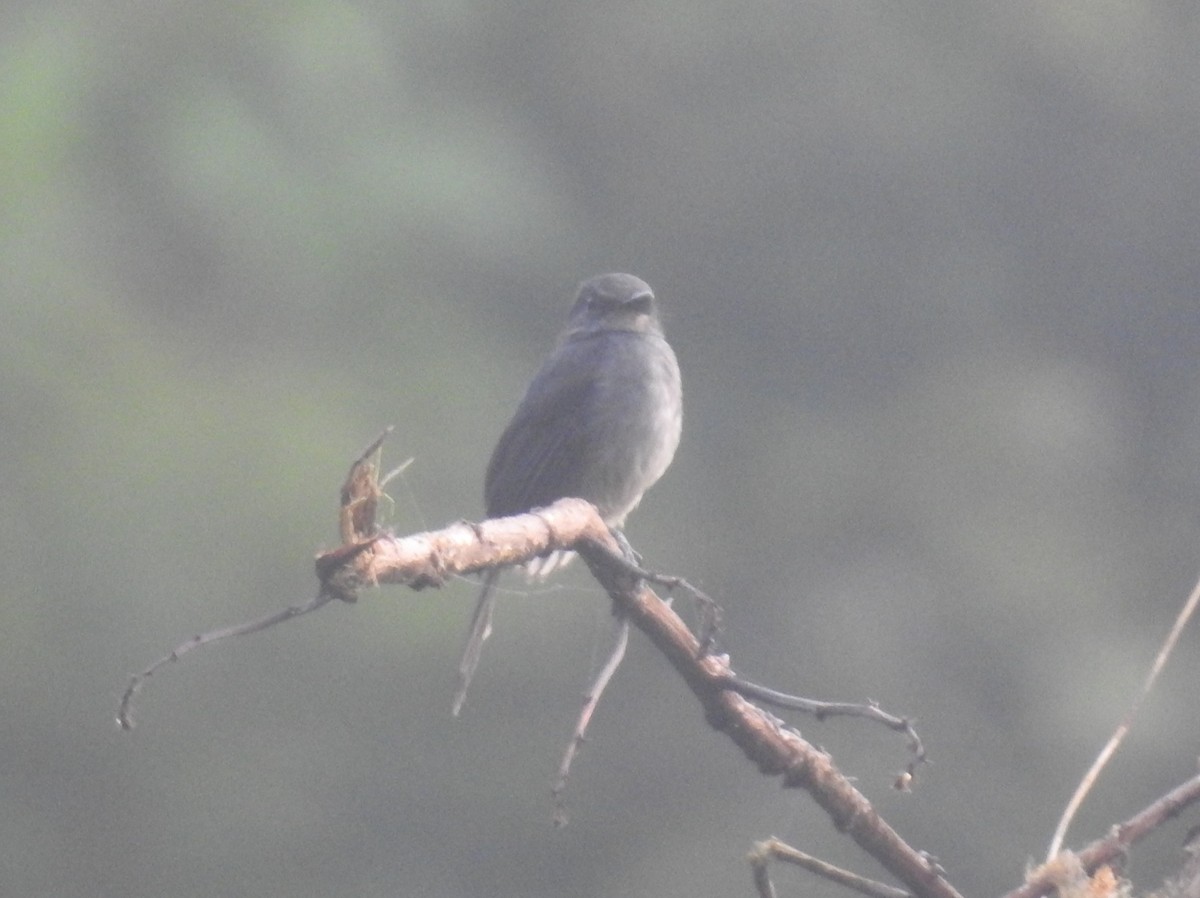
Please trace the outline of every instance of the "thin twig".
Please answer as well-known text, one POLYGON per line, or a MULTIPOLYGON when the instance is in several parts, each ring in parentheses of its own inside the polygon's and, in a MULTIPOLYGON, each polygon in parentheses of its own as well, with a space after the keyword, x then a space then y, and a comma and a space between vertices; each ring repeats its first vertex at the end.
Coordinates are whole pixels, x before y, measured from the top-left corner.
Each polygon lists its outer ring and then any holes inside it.
POLYGON ((775 891, 769 875, 769 865, 772 860, 793 864, 871 898, 913 898, 910 892, 867 878, 833 865, 800 851, 776 838, 772 837, 755 845, 748 858, 752 868, 756 888, 762 898, 775 898, 775 891))
MULTIPOLYGON (((746 697, 759 700, 776 707, 800 711, 813 715, 819 721, 831 716, 851 716, 876 721, 895 731, 904 733, 908 738, 913 757, 896 783, 898 789, 909 790, 917 766, 928 761, 925 748, 911 721, 885 712, 875 704, 862 704, 819 701, 785 693, 750 682, 729 671, 725 686, 746 697)), ((721 609, 713 599, 682 577, 649 571, 633 561, 623 547, 624 557, 613 557, 610 561, 613 567, 630 576, 665 587, 668 591, 682 589, 690 594, 701 610, 702 622, 697 635, 699 656, 708 655, 721 624, 721 609)))
POLYGON ((671 592, 677 589, 682 589, 689 594, 700 612, 700 626, 696 629, 700 655, 712 652, 716 637, 720 632, 723 620, 722 608, 712 598, 681 576, 667 575, 649 571, 643 571, 644 578, 649 582, 662 586, 671 592))
POLYGON ((1142 702, 1150 692, 1174 648, 1183 630, 1200 602, 1200 580, 1198 580, 1189 597, 1184 604, 1157 655, 1140 690, 1133 699, 1124 717, 1083 778, 1071 798, 1054 832, 1048 851, 1047 860, 1052 860, 1059 852, 1070 824, 1079 808, 1107 763, 1116 751, 1130 729, 1142 702))
POLYGON ((730 689, 748 698, 755 699, 778 708, 800 711, 812 715, 819 721, 829 717, 840 716, 858 717, 881 723, 890 729, 907 735, 913 756, 896 788, 909 789, 917 766, 927 762, 925 748, 910 719, 889 714, 873 703, 826 702, 785 693, 747 681, 730 671, 727 677, 727 684, 730 689))
POLYGON ((120 727, 125 730, 132 730, 134 726, 131 707, 133 700, 147 679, 168 663, 179 661, 183 655, 198 647, 231 637, 251 634, 314 611, 336 598, 333 594, 321 593, 305 604, 290 606, 260 619, 195 635, 178 646, 174 650, 131 678, 130 682, 122 697, 116 719, 120 727))
MULTIPOLYGON (((1187 808, 1200 802, 1200 775, 1182 783, 1122 823, 1113 826, 1107 835, 1093 842, 1078 852, 1077 856, 1085 871, 1092 873, 1102 865, 1112 863, 1125 855, 1129 848, 1187 808)), ((1027 875, 1024 885, 1006 894, 1003 898, 1039 898, 1055 890, 1054 871, 1057 863, 1053 860, 1027 875)))
POLYGON ((613 645, 604 664, 597 673, 585 694, 583 705, 570 741, 565 751, 552 792, 554 803, 554 822, 557 827, 565 826, 568 820, 563 794, 566 788, 574 756, 582 745, 593 713, 608 684, 625 656, 631 626, 626 615, 617 613, 615 618, 613 645))
POLYGON ((121 728, 128 731, 134 727, 131 707, 134 699, 148 678, 166 664, 177 661, 185 654, 193 649, 231 637, 252 634, 314 611, 336 598, 348 602, 355 601, 356 595, 352 588, 345 588, 336 577, 337 569, 350 563, 371 545, 378 530, 376 523, 378 500, 384 495, 378 480, 378 463, 383 442, 393 429, 390 425, 355 459, 342 486, 339 526, 344 545, 318 559, 317 566, 321 581, 321 588, 315 598, 302 605, 290 606, 260 619, 211 631, 194 636, 132 678, 122 697, 116 719, 121 728))
POLYGON ((615 529, 611 531, 621 551, 620 555, 611 559, 613 567, 632 577, 663 587, 670 593, 680 588, 689 594, 700 612, 700 624, 696 631, 700 656, 709 654, 723 622, 723 611, 717 602, 682 576, 663 574, 641 567, 639 554, 634 550, 622 532, 615 529))
MULTIPOLYGON (((834 826, 845 832, 915 895, 924 898, 959 898, 957 892, 931 857, 904 842, 870 803, 834 765, 832 758, 731 688, 728 659, 700 652, 698 641, 676 614, 639 580, 648 579, 627 572, 625 563, 613 550, 612 541, 595 526, 581 531, 573 545, 612 598, 675 668, 701 704, 709 724, 729 737, 764 775, 782 775, 784 787, 804 789, 829 816, 834 826)), ((565 505, 555 504, 554 512, 567 511, 565 505)))

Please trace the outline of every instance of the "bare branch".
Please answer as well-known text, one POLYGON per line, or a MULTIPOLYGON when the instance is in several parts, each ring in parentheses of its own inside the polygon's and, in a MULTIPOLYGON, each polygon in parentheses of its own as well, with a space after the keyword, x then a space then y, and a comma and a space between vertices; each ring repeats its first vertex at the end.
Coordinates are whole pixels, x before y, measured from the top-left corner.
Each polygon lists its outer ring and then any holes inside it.
POLYGON ((912 898, 911 893, 876 881, 865 878, 800 851, 776 838, 772 837, 756 844, 748 857, 751 865, 757 890, 762 898, 775 898, 775 891, 769 876, 770 861, 780 861, 799 866, 822 877, 872 898, 912 898))
MULTIPOLYGON (((1119 860, 1130 847, 1193 804, 1200 802, 1200 776, 1196 776, 1172 790, 1123 823, 1114 826, 1108 835, 1093 842, 1076 855, 1084 870, 1090 874, 1102 866, 1119 860)), ((1056 858, 1031 873, 1023 886, 1006 894, 1003 898, 1039 898, 1056 889, 1056 858)))
POLYGON ((831 818, 835 826, 845 832, 920 898, 960 898, 927 856, 906 844, 856 788, 836 768, 831 759, 732 688, 733 678, 727 659, 708 654, 678 615, 645 584, 656 577, 624 559, 619 544, 592 505, 580 499, 565 499, 527 514, 475 523, 460 522, 443 529, 400 538, 385 534, 372 535, 355 544, 351 553, 344 547, 316 559, 321 590, 352 602, 361 586, 385 583, 404 584, 416 589, 442 584, 448 577, 526 561, 556 550, 576 550, 615 603, 616 613, 627 617, 669 660, 703 706, 710 725, 729 736, 764 774, 781 776, 785 786, 806 789, 831 818))
POLYGON ((729 688, 750 699, 755 699, 779 708, 802 711, 815 717, 819 721, 828 717, 841 716, 859 717, 881 723, 891 729, 906 734, 913 757, 898 780, 896 787, 904 791, 909 790, 918 765, 926 762, 927 758, 924 746, 910 719, 896 716, 884 711, 874 703, 853 703, 820 701, 785 693, 750 682, 731 672, 728 681, 729 688))
POLYGON ((1085 775, 1069 801, 1052 837, 1046 860, 1051 861, 1058 853, 1065 838, 1066 832, 1076 813, 1108 761, 1114 754, 1130 729, 1142 702, 1151 691, 1185 627, 1200 603, 1200 580, 1198 580, 1165 639, 1140 690, 1133 699, 1124 717, 1085 775))
MULTIPOLYGON (((593 506, 579 499, 565 499, 531 513, 474 524, 461 522, 442 529, 400 538, 376 531, 375 514, 381 494, 376 460, 382 436, 354 463, 342 492, 341 532, 343 545, 315 559, 320 587, 316 598, 305 605, 289 608, 263 619, 194 637, 132 679, 117 716, 123 727, 132 725, 128 706, 144 681, 163 665, 198 646, 230 636, 251 633, 318 608, 332 600, 356 601, 360 588, 385 583, 405 584, 414 589, 440 585, 448 577, 527 561, 556 550, 577 550, 615 604, 615 613, 641 630, 672 664, 700 702, 711 725, 728 736, 765 775, 780 776, 785 786, 806 790, 835 824, 920 898, 960 898, 935 863, 903 841, 856 788, 836 769, 830 757, 738 692, 749 686, 734 676, 727 660, 706 651, 712 628, 706 625, 699 641, 674 611, 647 586, 648 579, 690 589, 684 580, 646 573, 622 557, 620 546, 593 506)), ((589 709, 585 704, 578 735, 586 728, 589 709)), ((715 610, 708 611, 705 619, 715 621, 715 610)))
MULTIPOLYGON (((326 563, 336 568, 353 558, 369 545, 376 528, 377 501, 383 495, 378 480, 378 462, 383 442, 392 429, 389 425, 353 462, 341 491, 340 530, 344 546, 327 556, 336 560, 326 563)), ((116 718, 119 726, 126 731, 133 729, 132 702, 147 680, 162 667, 178 660, 189 651, 227 638, 255 633, 319 609, 335 598, 350 602, 356 599, 355 594, 339 591, 333 583, 328 589, 322 579, 323 586, 316 597, 303 605, 290 606, 260 619, 195 635, 133 677, 122 696, 116 718)))
POLYGON ((838 829, 845 832, 915 894, 924 898, 950 898, 958 894, 925 855, 908 845, 879 815, 867 799, 835 768, 832 759, 730 687, 731 672, 726 658, 699 654, 700 644, 678 616, 636 576, 628 573, 610 538, 596 539, 594 528, 575 546, 605 589, 638 629, 664 654, 704 707, 707 719, 714 728, 725 733, 764 774, 782 776, 785 787, 804 788, 826 812, 838 829))
POLYGON ((566 788, 573 759, 583 744, 592 715, 609 682, 623 659, 628 641, 630 628, 629 621, 622 615, 617 614, 614 624, 613 644, 606 660, 585 692, 583 704, 576 726, 561 762, 558 775, 552 791, 554 802, 554 824, 560 827, 566 825, 568 819, 563 794, 566 788))
POLYGON ((290 606, 260 619, 196 635, 182 643, 168 654, 154 662, 140 673, 132 677, 122 697, 116 719, 119 726, 126 731, 133 730, 132 703, 145 681, 166 664, 178 661, 185 654, 196 648, 231 637, 251 634, 314 611, 336 598, 331 594, 320 594, 305 604, 290 606))

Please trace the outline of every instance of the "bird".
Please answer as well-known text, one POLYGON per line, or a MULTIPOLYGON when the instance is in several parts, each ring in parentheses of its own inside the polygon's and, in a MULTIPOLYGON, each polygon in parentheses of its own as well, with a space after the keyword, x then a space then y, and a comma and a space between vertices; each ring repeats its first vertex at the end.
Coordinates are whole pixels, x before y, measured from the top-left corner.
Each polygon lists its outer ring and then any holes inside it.
MULTIPOLYGON (((622 543, 625 519, 672 463, 682 431, 682 387, 677 357, 663 334, 655 295, 645 281, 626 273, 609 273, 590 278, 580 285, 565 328, 554 349, 533 378, 508 425, 502 433, 487 465, 484 487, 486 517, 514 516, 568 497, 587 499, 622 543)), ((461 661, 452 712, 458 716, 491 626, 499 567, 486 572, 461 661)), ((534 559, 526 569, 542 576, 562 561, 552 557, 534 559)))

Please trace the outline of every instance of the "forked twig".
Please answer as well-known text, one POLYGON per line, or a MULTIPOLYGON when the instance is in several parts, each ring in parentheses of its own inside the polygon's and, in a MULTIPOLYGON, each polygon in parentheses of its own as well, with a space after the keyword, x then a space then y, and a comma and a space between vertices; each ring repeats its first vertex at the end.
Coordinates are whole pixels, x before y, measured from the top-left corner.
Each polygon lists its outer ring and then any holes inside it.
POLYGON ((912 893, 859 875, 828 863, 798 850, 776 838, 772 837, 755 845, 748 858, 751 865, 755 884, 761 898, 775 898, 776 894, 769 873, 770 862, 774 860, 793 864, 871 898, 912 898, 912 893))
MULTIPOLYGON (((1091 873, 1103 865, 1113 863, 1128 854, 1130 848, 1168 821, 1178 816, 1186 809, 1200 803, 1200 776, 1195 776, 1179 785, 1124 821, 1113 826, 1107 834, 1079 850, 1075 855, 1084 871, 1091 873)), ((1059 865, 1059 856, 1026 875, 1026 881, 1022 886, 1007 893, 1001 898, 1039 898, 1057 890, 1056 875, 1059 865)))
POLYGON ((321 593, 303 605, 290 606, 260 619, 196 635, 182 643, 169 653, 132 678, 122 697, 116 719, 120 727, 125 730, 132 730, 134 726, 131 707, 133 700, 144 684, 154 673, 167 664, 178 661, 185 654, 196 648, 231 637, 251 634, 314 611, 336 598, 333 594, 321 593))
MULTIPOLYGON (((746 698, 755 699, 778 708, 800 711, 812 715, 819 721, 836 716, 850 716, 875 721, 907 736, 912 758, 894 784, 898 790, 910 790, 917 766, 928 762, 926 750, 910 719, 887 713, 874 703, 827 702, 786 693, 748 681, 727 669, 723 685, 746 698)), ((701 611, 701 623, 696 634, 698 658, 710 654, 721 623, 721 609, 714 600, 682 577, 662 574, 647 570, 633 560, 634 555, 625 543, 621 555, 613 555, 605 559, 604 563, 630 577, 663 586, 668 590, 682 589, 689 593, 701 611)))
POLYGON ((826 702, 785 693, 747 681, 730 671, 727 678, 729 688, 747 698, 755 699, 778 708, 800 711, 812 715, 819 721, 829 717, 842 716, 857 717, 878 722, 895 731, 904 733, 908 737, 910 750, 913 754, 904 774, 897 780, 896 788, 905 791, 910 790, 916 767, 928 761, 924 746, 910 719, 890 714, 884 711, 875 703, 826 702))
POLYGON ((1047 861, 1051 860, 1059 853, 1068 828, 1076 813, 1105 766, 1116 751, 1130 729, 1142 702, 1150 692, 1179 639, 1180 635, 1200 603, 1200 580, 1198 580, 1190 595, 1184 604, 1157 655, 1140 690, 1133 699, 1124 717, 1081 781, 1068 803, 1052 837, 1048 852, 1047 861))
MULTIPOLYGON (((328 555, 345 564, 369 546, 376 531, 375 521, 378 501, 383 494, 378 481, 378 460, 383 442, 392 429, 389 425, 353 462, 341 491, 342 503, 340 529, 344 545, 328 555)), ((162 667, 178 660, 193 649, 232 637, 252 634, 319 609, 335 598, 349 602, 355 599, 354 593, 337 587, 331 578, 326 578, 316 596, 305 604, 291 606, 256 620, 195 635, 132 677, 122 697, 116 717, 118 725, 125 730, 133 730, 132 702, 147 680, 162 667)))
POLYGON ((608 684, 624 657, 630 632, 630 625, 627 617, 617 612, 614 624, 613 645, 606 660, 585 692, 583 705, 570 741, 564 753, 552 792, 554 803, 554 824, 559 828, 569 822, 563 797, 568 781, 573 759, 585 740, 586 732, 595 709, 608 684))

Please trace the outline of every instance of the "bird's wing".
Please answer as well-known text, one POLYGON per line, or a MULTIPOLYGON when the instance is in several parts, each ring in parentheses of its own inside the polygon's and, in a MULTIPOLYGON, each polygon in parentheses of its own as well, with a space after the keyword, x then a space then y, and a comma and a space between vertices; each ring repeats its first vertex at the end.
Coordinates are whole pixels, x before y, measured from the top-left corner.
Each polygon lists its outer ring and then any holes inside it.
POLYGON ((535 377, 512 419, 496 445, 485 477, 485 500, 489 518, 519 513, 548 504, 564 496, 578 494, 578 472, 588 469, 584 459, 593 443, 589 425, 597 417, 590 411, 597 400, 598 386, 595 374, 599 355, 604 350, 603 341, 585 339, 564 344, 550 357, 535 377))

